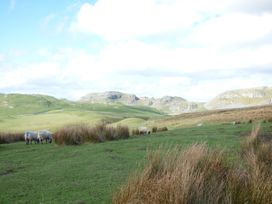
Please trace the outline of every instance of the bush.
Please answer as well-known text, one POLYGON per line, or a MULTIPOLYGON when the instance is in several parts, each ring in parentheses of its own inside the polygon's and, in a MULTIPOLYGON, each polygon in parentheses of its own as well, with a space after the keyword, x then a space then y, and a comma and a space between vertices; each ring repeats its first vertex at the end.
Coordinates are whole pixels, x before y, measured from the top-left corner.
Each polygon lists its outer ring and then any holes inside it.
POLYGON ((116 128, 112 127, 108 127, 105 123, 100 123, 92 127, 86 124, 80 124, 68 125, 58 130, 54 135, 55 142, 60 145, 64 144, 69 145, 79 145, 85 142, 89 142, 93 143, 102 142, 106 140, 111 140, 124 139, 129 138, 129 131, 128 127, 124 126, 117 126, 116 128))
POLYGON ((182 151, 177 147, 166 152, 161 150, 155 151, 148 154, 148 160, 143 171, 135 176, 115 194, 112 201, 116 204, 129 203, 193 203, 264 203, 272 203, 272 147, 271 143, 263 143, 259 136, 259 127, 253 129, 251 134, 241 146, 242 152, 240 162, 229 164, 227 155, 224 152, 215 150, 209 151, 205 144, 199 144, 192 145, 189 149, 182 151))
POLYGON ((0 144, 6 144, 20 141, 24 141, 25 140, 24 137, 24 133, 8 133, 0 132, 0 144))

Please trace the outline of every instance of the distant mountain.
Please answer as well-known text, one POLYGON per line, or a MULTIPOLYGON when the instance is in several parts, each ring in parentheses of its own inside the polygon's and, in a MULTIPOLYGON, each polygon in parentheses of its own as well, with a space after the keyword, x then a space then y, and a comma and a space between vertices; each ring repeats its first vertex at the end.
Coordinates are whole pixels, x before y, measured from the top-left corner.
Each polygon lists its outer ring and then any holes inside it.
POLYGON ((206 110, 227 109, 266 105, 272 104, 272 87, 260 87, 256 88, 233 90, 227 91, 217 96, 213 99, 206 103, 191 102, 181 97, 173 96, 165 96, 161 98, 145 97, 139 97, 134 94, 129 94, 120 92, 112 91, 100 93, 91 93, 84 96, 78 101, 71 101, 64 99, 58 99, 51 96, 36 94, 0 94, 0 116, 7 115, 30 114, 36 114, 53 110, 67 109, 72 110, 86 110, 100 112, 110 111, 111 112, 118 112, 119 109, 123 111, 128 110, 127 114, 136 110, 141 112, 140 116, 145 112, 155 115, 159 115, 163 113, 174 115, 183 113, 187 113, 206 110))
POLYGON ((119 92, 111 91, 107 92, 99 93, 91 93, 84 96, 80 99, 80 102, 97 103, 117 103, 117 102, 128 105, 135 104, 140 98, 133 94, 127 94, 119 92))
POLYGON ((204 105, 208 109, 221 109, 240 108, 254 106, 267 105, 272 104, 272 88, 270 87, 256 87, 258 88, 243 89, 227 91, 217 96, 213 99, 204 105))
POLYGON ((119 103, 127 105, 138 106, 145 106, 155 108, 160 111, 170 114, 178 114, 188 112, 194 112, 199 110, 203 110, 204 103, 202 103, 190 102, 180 97, 166 96, 157 99, 152 97, 153 98, 145 97, 137 97, 136 95, 112 91, 108 91, 110 92, 95 93, 91 93, 84 96, 80 99, 80 102, 85 103, 119 103))

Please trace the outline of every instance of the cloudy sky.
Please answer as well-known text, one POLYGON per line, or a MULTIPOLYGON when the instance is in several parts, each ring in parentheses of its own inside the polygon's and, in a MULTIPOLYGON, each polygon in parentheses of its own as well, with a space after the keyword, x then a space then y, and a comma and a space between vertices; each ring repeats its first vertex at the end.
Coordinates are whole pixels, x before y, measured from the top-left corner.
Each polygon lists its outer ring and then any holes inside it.
POLYGON ((166 95, 180 96, 192 101, 206 101, 225 90, 262 86, 272 86, 272 0, 130 0, 48 0, 44 1, 28 0, 1 0, 0 7, 0 93, 18 92, 23 93, 39 93, 72 99, 77 99, 86 93, 113 90, 132 93, 142 96, 160 97, 166 95))

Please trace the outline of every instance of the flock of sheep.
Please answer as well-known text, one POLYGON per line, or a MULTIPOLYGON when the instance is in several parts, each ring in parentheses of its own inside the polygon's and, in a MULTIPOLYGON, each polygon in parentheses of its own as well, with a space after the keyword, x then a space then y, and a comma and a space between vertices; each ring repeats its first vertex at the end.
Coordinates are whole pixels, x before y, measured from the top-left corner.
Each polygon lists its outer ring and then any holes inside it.
POLYGON ((52 138, 52 133, 46 130, 41 130, 39 131, 26 131, 24 135, 25 140, 26 144, 32 144, 32 140, 33 141, 36 143, 34 144, 43 143, 44 140, 47 143, 52 143, 53 137, 52 138))

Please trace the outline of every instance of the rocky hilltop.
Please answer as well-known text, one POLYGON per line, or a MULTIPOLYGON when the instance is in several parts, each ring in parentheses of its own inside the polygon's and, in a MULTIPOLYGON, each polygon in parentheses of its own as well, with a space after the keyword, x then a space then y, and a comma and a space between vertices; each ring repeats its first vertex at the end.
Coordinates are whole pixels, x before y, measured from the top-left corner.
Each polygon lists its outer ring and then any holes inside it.
POLYGON ((189 102, 183 98, 179 97, 169 96, 165 96, 161 98, 137 97, 136 95, 112 91, 108 91, 110 92, 96 93, 91 93, 84 96, 80 99, 80 102, 85 103, 121 103, 126 105, 145 106, 155 108, 163 112, 170 114, 178 114, 188 112, 193 112, 201 110, 203 110, 203 107, 204 103, 189 102))
POLYGON ((113 91, 108 91, 110 92, 95 93, 91 93, 84 96, 80 99, 80 102, 95 103, 116 103, 118 102, 123 104, 130 105, 137 103, 140 99, 136 95, 132 94, 127 94, 119 92, 113 91))
POLYGON ((217 96, 213 99, 204 105, 208 109, 223 109, 236 108, 240 108, 254 106, 267 105, 272 104, 272 88, 270 87, 259 87, 257 88, 243 89, 227 91, 217 96))

